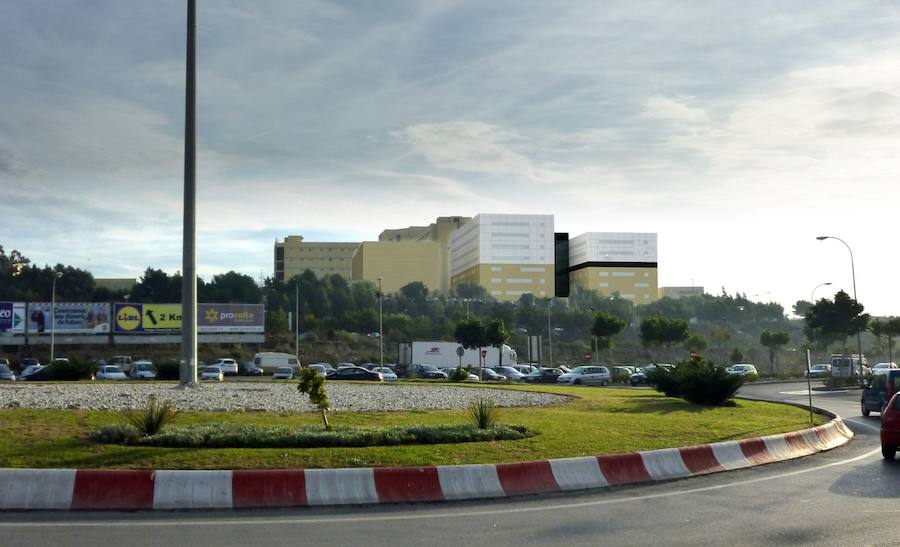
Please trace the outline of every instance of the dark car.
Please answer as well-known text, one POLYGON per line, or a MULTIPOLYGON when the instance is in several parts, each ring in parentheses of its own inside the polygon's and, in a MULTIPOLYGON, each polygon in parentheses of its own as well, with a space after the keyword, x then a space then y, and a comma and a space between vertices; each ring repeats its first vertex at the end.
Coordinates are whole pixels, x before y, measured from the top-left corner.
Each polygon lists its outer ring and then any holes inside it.
POLYGON ((263 376, 263 370, 255 365, 255 363, 251 362, 245 362, 240 365, 238 373, 244 376, 263 376))
POLYGON ((522 380, 527 383, 543 383, 556 384, 558 379, 564 372, 558 368, 542 368, 537 371, 523 376, 522 380))
POLYGON ((21 374, 27 367, 35 365, 40 365, 40 361, 36 358, 27 357, 22 359, 21 360, 16 368, 16 372, 21 374))
POLYGON ((330 380, 355 380, 378 381, 382 381, 382 374, 368 370, 361 367, 354 366, 339 369, 333 374, 326 377, 330 380))
POLYGON ((888 369, 884 373, 876 374, 870 378, 862 392, 861 399, 861 411, 864 416, 869 416, 870 412, 881 412, 894 394, 900 391, 900 369, 888 369))
POLYGON ((481 381, 495 381, 499 382, 506 381, 507 377, 490 368, 485 367, 482 371, 476 368, 471 369, 476 375, 481 374, 481 381))
POLYGON ((633 387, 642 384, 646 384, 648 379, 648 375, 653 372, 657 368, 671 369, 673 366, 669 364, 652 364, 642 368, 630 376, 629 382, 633 387))
POLYGON ((448 375, 433 365, 427 364, 412 364, 406 370, 406 376, 413 378, 438 379, 447 379, 448 375))

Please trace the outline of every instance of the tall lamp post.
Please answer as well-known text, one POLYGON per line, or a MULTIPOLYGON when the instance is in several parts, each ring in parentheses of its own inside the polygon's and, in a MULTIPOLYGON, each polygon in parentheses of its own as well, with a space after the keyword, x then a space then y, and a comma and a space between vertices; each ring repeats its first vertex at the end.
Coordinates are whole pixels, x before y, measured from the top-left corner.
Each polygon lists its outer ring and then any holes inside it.
POLYGON ((197 383, 197 288, 196 261, 196 191, 195 144, 196 138, 195 125, 196 75, 195 65, 196 51, 196 0, 188 0, 187 6, 185 128, 183 213, 182 284, 182 323, 181 354, 182 362, 179 373, 179 386, 184 387, 195 387, 197 383))
POLYGON ((383 338, 383 294, 382 285, 383 277, 378 277, 379 307, 379 334, 380 356, 380 366, 383 367, 384 365, 383 338))
MULTIPOLYGON (((834 239, 844 244, 850 254, 853 291, 853 298, 858 303, 855 274, 855 266, 854 259, 851 247, 841 238, 834 236, 817 236, 816 239, 820 241, 828 239, 834 239)), ((858 350, 858 363, 860 383, 864 383, 863 376, 863 365, 862 361, 863 357, 861 341, 861 334, 858 330, 857 334, 858 350)), ((852 355, 850 361, 852 371, 852 355)))
POLYGON ((53 277, 51 299, 51 325, 50 348, 50 364, 53 364, 55 357, 55 288, 58 279, 62 277, 62 272, 56 272, 53 277))
POLYGON ((553 299, 548 297, 548 310, 547 314, 548 326, 548 332, 549 354, 549 360, 550 368, 554 367, 553 366, 552 335, 551 314, 553 299))
POLYGON ((299 281, 295 281, 295 316, 294 320, 295 332, 295 352, 298 362, 300 362, 299 357, 299 322, 300 318, 299 313, 299 281))

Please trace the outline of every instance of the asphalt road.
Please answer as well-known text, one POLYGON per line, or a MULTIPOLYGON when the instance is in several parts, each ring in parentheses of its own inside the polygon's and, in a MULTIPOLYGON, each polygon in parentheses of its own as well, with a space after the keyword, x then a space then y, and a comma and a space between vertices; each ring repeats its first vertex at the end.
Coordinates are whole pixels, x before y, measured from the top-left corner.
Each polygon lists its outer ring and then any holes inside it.
MULTIPOLYGON (((749 469, 649 485, 614 488, 583 493, 525 497, 509 500, 413 505, 275 510, 150 513, 65 513, 41 512, 0 514, 0 545, 69 545, 76 546, 119 545, 190 545, 194 547, 236 545, 421 545, 436 546, 483 545, 498 546, 563 545, 893 545, 900 543, 900 532, 894 520, 900 516, 900 463, 882 461, 878 439, 878 417, 862 418, 859 409, 859 390, 814 394, 814 404, 842 415, 858 436, 846 447, 806 458, 749 469)), ((805 383, 749 386, 743 394, 757 398, 806 402, 805 383)))

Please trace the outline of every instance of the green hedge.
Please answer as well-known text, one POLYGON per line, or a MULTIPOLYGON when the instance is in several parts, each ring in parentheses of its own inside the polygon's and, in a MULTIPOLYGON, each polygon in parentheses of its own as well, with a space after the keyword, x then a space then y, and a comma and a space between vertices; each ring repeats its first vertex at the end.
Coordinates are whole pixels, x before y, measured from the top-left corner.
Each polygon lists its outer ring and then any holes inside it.
POLYGON ((247 424, 219 423, 170 427, 153 436, 143 437, 130 425, 107 426, 91 433, 90 439, 98 443, 181 448, 310 448, 388 446, 418 444, 439 444, 523 439, 535 435, 523 425, 501 425, 486 429, 480 429, 470 424, 448 425, 420 425, 377 428, 335 427, 330 431, 311 426, 295 427, 247 424))
POLYGON ((722 406, 734 396, 743 384, 746 378, 740 375, 729 374, 725 369, 701 358, 695 358, 687 361, 679 362, 672 370, 660 367, 648 374, 648 383, 667 396, 683 398, 691 403, 708 406, 722 406))

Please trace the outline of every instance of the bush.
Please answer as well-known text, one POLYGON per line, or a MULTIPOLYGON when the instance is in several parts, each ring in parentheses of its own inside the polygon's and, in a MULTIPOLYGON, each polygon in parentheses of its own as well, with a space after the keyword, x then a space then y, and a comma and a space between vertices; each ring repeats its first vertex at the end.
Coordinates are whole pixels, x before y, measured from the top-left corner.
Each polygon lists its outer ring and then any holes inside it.
POLYGON ((58 381, 68 381, 87 380, 91 379, 96 370, 96 366, 92 363, 73 359, 67 363, 63 362, 55 362, 40 372, 41 380, 58 381))
POLYGON ((661 392, 668 396, 682 398, 692 403, 707 406, 722 406, 735 395, 745 381, 745 377, 730 374, 723 368, 701 358, 695 358, 677 364, 672 370, 658 369, 648 376, 648 382, 661 392))
POLYGON ((147 407, 142 411, 137 411, 126 416, 128 421, 142 436, 152 436, 158 434, 165 425, 174 421, 177 415, 177 410, 173 407, 169 401, 164 401, 161 405, 155 395, 150 395, 147 407))
POLYGON ((859 380, 858 376, 854 377, 834 377, 828 376, 824 381, 825 387, 829 388, 850 387, 854 387, 859 385, 859 380))
POLYGON ((630 374, 624 370, 614 370, 611 375, 611 381, 614 383, 628 383, 630 378, 630 374))
POLYGON ((170 359, 156 362, 153 364, 157 370, 157 374, 156 379, 161 380, 178 380, 180 377, 180 362, 177 360, 170 359))
POLYGON ((522 425, 499 426, 483 429, 470 424, 442 425, 413 425, 378 428, 346 427, 335 427, 330 432, 317 427, 297 427, 226 423, 207 423, 169 428, 153 436, 140 436, 133 427, 121 425, 107 426, 90 434, 90 439, 99 443, 163 447, 192 448, 312 448, 390 446, 417 444, 435 444, 508 440, 517 440, 533 436, 532 432, 522 425))
POLYGON ((459 366, 454 370, 452 371, 448 378, 449 381, 454 382, 462 382, 467 380, 470 372, 470 367, 465 367, 459 366))
POLYGON ((499 416, 499 410, 492 399, 488 397, 480 397, 468 404, 468 414, 473 424, 481 430, 493 428, 499 416))

